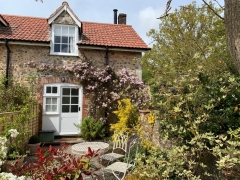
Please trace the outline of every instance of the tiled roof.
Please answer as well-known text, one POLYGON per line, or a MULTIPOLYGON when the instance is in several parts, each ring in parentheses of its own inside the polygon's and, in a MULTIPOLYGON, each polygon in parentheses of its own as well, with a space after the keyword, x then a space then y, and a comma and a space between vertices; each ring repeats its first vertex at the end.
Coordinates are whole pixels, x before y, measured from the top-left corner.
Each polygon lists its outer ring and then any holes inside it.
POLYGON ((82 22, 83 31, 82 40, 79 44, 84 45, 106 46, 119 47, 128 48, 132 48, 149 49, 149 48, 146 44, 136 32, 132 27, 133 26, 122 24, 110 24, 102 23, 86 22, 82 22))
POLYGON ((0 28, 0 39, 18 40, 27 41, 47 42, 49 42, 49 37, 50 27, 47 22, 47 19, 45 18, 29 17, 25 16, 7 15, 2 15, 2 17, 6 20, 9 25, 9 26, 0 28))
POLYGON ((4 24, 2 25, 4 26, 8 26, 9 25, 4 18, 0 15, 0 23, 4 24))
MULTIPOLYGON (((133 26, 122 24, 110 24, 102 23, 86 22, 82 22, 82 30, 81 41, 77 44, 87 46, 104 46, 123 48, 144 49, 150 49, 132 27, 133 26)), ((69 6, 67 2, 63 2, 61 6, 48 18, 43 18, 23 16, 11 15, 1 15, 2 18, 8 23, 8 27, 0 27, 0 39, 16 40, 23 41, 46 42, 50 42, 50 34, 51 28, 48 23, 48 19, 52 17, 60 10, 66 5, 72 13, 76 18, 76 19, 80 21, 76 15, 72 11, 69 6)))
POLYGON ((80 21, 78 17, 76 15, 72 10, 69 5, 65 0, 60 7, 53 13, 52 13, 48 19, 52 18, 52 17, 56 15, 54 14, 57 14, 66 4, 67 7, 71 12, 75 18, 79 21, 80 21))

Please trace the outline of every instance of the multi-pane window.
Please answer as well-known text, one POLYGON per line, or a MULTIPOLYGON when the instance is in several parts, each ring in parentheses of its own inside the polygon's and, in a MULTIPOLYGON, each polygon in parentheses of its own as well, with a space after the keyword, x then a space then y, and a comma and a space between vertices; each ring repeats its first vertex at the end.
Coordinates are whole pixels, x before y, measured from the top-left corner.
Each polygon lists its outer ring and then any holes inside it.
POLYGON ((46 86, 46 92, 45 90, 47 97, 45 97, 45 111, 48 112, 57 112, 58 110, 58 100, 57 102, 58 98, 59 97, 53 97, 56 96, 58 93, 58 88, 55 86, 46 86))
POLYGON ((53 86, 47 86, 46 89, 46 94, 57 94, 58 92, 57 91, 57 87, 53 86))
POLYGON ((63 91, 62 94, 62 113, 74 113, 78 112, 79 98, 78 99, 79 95, 79 89, 77 88, 63 88, 62 91, 63 91))
POLYGON ((76 44, 77 42, 77 29, 75 26, 59 25, 54 25, 53 28, 53 53, 58 54, 76 54, 77 52, 76 44))
POLYGON ((79 106, 79 88, 77 87, 63 87, 59 85, 49 84, 47 85, 45 85, 44 90, 44 113, 50 114, 65 113, 77 113, 80 111, 79 106))
POLYGON ((51 98, 46 98, 46 112, 57 112, 57 98, 49 97, 51 98))

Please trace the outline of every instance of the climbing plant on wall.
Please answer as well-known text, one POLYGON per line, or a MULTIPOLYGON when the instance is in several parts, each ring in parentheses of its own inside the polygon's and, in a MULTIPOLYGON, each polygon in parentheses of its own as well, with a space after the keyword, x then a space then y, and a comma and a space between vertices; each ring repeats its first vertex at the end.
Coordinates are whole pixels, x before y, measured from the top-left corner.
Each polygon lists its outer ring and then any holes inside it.
POLYGON ((67 74, 75 79, 77 83, 81 84, 83 87, 85 96, 90 99, 89 115, 104 122, 108 120, 109 116, 113 115, 113 111, 117 109, 117 100, 125 98, 129 98, 133 103, 137 105, 139 109, 146 107, 149 99, 149 92, 147 86, 134 75, 127 72, 126 69, 123 69, 117 74, 111 66, 107 66, 103 69, 97 69, 97 67, 93 66, 91 61, 84 60, 81 62, 75 63, 68 66, 56 66, 52 64, 37 64, 33 61, 27 63, 30 67, 37 68, 38 73, 53 74, 57 75, 60 74, 67 74))

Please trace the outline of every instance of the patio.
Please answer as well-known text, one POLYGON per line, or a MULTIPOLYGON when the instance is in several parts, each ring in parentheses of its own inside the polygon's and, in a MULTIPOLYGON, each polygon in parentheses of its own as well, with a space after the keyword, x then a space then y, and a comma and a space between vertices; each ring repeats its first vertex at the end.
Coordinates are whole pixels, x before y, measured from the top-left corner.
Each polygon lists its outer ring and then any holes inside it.
MULTIPOLYGON (((70 144, 70 145, 67 150, 68 153, 71 154, 72 154, 72 145, 83 142, 86 142, 83 139, 79 138, 72 137, 68 137, 66 138, 56 139, 55 138, 53 142, 49 142, 45 143, 43 147, 41 148, 47 149, 51 145, 55 148, 60 148, 60 142, 64 142, 65 143, 70 144)), ((116 180, 116 178, 113 174, 105 172, 105 180, 116 180)), ((28 156, 26 157, 25 158, 25 162, 30 163, 34 163, 32 162, 36 161, 36 157, 34 156, 28 156)), ((99 174, 99 180, 104 180, 104 179, 102 175, 102 171, 100 169, 99 174)), ((90 179, 88 180, 94 179, 90 177, 86 177, 86 179, 90 179)))

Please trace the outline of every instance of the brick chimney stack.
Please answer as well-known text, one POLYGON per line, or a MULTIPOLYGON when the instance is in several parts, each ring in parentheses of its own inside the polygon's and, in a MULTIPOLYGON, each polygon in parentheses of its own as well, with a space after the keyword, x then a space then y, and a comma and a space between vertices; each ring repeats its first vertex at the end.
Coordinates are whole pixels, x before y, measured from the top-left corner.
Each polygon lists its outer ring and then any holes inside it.
POLYGON ((123 13, 120 13, 118 17, 118 24, 126 24, 126 17, 127 15, 123 13))

